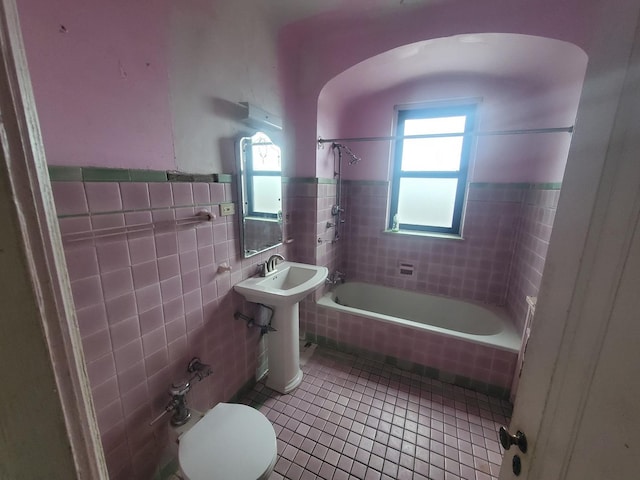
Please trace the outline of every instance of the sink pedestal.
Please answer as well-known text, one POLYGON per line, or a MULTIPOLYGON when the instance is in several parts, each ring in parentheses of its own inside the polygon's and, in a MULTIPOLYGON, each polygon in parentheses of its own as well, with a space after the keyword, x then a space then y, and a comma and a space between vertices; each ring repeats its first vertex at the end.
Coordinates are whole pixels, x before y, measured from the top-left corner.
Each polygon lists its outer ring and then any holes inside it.
POLYGON ((274 312, 271 324, 277 331, 272 331, 267 335, 268 341, 268 359, 269 369, 266 386, 283 394, 287 394, 294 389, 301 383, 303 375, 299 365, 299 302, 292 305, 281 305, 274 307, 274 312))
POLYGON ((274 390, 284 394, 289 393, 301 383, 302 373, 299 364, 299 302, 310 293, 322 285, 327 277, 328 271, 327 267, 291 262, 283 262, 277 265, 277 271, 265 277, 252 277, 235 284, 234 290, 245 297, 249 302, 265 304, 274 309, 271 325, 276 331, 268 333, 268 354, 269 372, 266 385, 274 390))

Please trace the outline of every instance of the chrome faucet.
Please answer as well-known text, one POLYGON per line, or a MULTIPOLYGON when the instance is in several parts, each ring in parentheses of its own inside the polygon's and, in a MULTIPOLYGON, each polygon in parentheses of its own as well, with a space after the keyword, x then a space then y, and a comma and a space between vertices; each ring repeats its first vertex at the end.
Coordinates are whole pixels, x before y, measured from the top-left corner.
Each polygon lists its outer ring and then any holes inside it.
POLYGON ((260 275, 264 277, 274 274, 277 270, 277 265, 279 261, 285 261, 285 259, 282 255, 278 254, 274 254, 269 257, 269 259, 262 264, 260 264, 260 275))
POLYGON ((346 279, 346 275, 342 272, 336 270, 336 271, 332 272, 326 279, 325 282, 328 284, 332 285, 336 285, 340 283, 344 283, 346 279))

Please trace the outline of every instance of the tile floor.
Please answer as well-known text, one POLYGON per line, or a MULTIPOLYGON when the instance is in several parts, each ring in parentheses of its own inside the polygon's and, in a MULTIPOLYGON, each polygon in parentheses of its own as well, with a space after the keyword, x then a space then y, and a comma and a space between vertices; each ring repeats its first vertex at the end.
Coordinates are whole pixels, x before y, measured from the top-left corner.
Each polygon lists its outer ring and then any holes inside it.
POLYGON ((457 479, 487 480, 497 478, 502 454, 497 435, 499 426, 508 424, 511 407, 507 402, 465 389, 405 372, 388 365, 319 347, 303 367, 304 376, 302 384, 291 394, 282 395, 269 389, 261 381, 242 401, 257 408, 271 420, 277 433, 279 457, 270 480, 291 479, 353 480, 404 479, 422 480, 457 479))

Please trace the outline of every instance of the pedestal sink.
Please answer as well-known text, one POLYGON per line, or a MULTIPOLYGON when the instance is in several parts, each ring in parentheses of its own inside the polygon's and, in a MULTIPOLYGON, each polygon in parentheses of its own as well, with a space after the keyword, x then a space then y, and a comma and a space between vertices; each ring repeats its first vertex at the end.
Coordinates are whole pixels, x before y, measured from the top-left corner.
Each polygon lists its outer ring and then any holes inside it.
POLYGON ((234 290, 244 296, 248 301, 266 305, 274 309, 274 313, 271 324, 276 331, 268 333, 268 354, 269 372, 267 380, 267 386, 281 393, 285 394, 296 388, 302 380, 302 372, 299 366, 299 302, 306 296, 324 283, 328 273, 327 267, 291 262, 283 262, 277 265, 277 271, 266 277, 252 277, 240 282, 234 286, 234 290))

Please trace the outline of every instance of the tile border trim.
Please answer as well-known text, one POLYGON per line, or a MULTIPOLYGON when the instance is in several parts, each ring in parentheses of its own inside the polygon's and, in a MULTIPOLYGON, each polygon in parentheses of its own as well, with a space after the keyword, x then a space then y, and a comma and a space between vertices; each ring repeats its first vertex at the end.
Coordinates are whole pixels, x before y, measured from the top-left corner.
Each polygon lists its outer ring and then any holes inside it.
POLYGON ((48 169, 50 180, 62 182, 69 181, 98 182, 188 182, 193 183, 197 182, 214 183, 232 183, 233 175, 229 174, 192 174, 175 171, 161 171, 155 170, 133 169, 90 167, 74 167, 49 165, 48 169))

